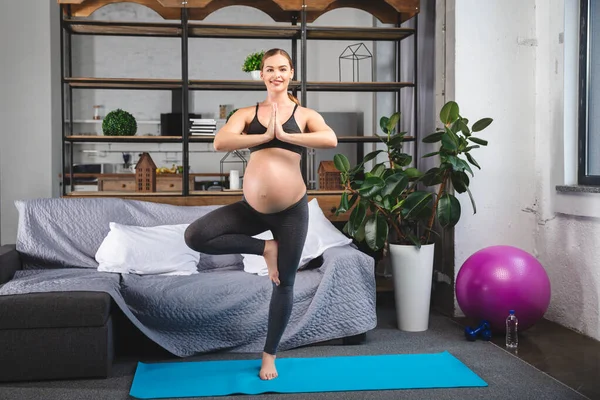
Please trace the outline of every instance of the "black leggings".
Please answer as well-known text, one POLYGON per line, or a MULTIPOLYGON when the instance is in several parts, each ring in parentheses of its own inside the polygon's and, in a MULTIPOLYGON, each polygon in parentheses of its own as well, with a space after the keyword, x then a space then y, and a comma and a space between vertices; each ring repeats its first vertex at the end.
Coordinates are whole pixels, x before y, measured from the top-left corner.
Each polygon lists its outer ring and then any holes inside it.
POLYGON ((208 254, 250 254, 263 255, 266 240, 251 237, 270 229, 278 245, 278 256, 277 260, 280 284, 274 285, 269 308, 267 335, 264 352, 275 355, 280 341, 291 314, 293 303, 293 287, 308 229, 308 210, 307 193, 301 200, 284 210, 273 213, 260 213, 254 209, 244 200, 218 208, 190 224, 185 233, 186 244, 193 250, 208 254))

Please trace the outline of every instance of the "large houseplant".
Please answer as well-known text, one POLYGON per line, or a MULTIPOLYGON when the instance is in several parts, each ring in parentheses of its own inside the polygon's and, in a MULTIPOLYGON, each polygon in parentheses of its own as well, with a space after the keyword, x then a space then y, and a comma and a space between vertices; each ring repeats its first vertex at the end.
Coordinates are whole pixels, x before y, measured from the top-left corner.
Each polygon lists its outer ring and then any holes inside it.
POLYGON ((337 154, 334 158, 335 167, 341 172, 341 180, 345 189, 336 214, 352 210, 344 231, 359 242, 365 241, 372 250, 389 250, 396 289, 396 302, 400 329, 415 331, 427 329, 433 262, 434 243, 432 236, 435 220, 444 228, 450 228, 458 223, 461 213, 460 203, 451 191, 452 187, 458 193, 468 192, 476 213, 475 203, 469 190, 469 175, 473 176, 472 166, 480 168, 470 151, 488 144, 485 140, 472 135, 481 131, 492 122, 491 118, 480 119, 469 128, 469 121, 460 115, 458 103, 449 100, 441 109, 440 117, 443 127, 422 140, 426 143, 440 143, 439 149, 422 157, 438 156, 439 163, 425 172, 409 167, 413 158, 402 150, 407 132, 395 132, 400 117, 398 113, 380 119, 380 126, 384 134, 379 137, 386 147, 367 154, 359 164, 351 168, 347 158, 342 154, 337 154), (369 172, 365 170, 366 162, 377 159, 380 154, 385 155, 386 160, 375 164, 369 172))

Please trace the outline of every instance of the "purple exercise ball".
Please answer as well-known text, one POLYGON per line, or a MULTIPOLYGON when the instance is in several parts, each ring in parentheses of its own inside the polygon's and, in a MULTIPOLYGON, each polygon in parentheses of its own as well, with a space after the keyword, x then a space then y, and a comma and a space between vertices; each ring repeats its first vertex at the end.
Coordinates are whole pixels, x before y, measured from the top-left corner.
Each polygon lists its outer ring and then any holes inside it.
POLYGON ((456 293, 458 304, 466 316, 480 320, 488 320, 493 331, 500 332, 506 330, 505 322, 510 310, 514 310, 519 322, 518 330, 523 331, 531 327, 543 317, 549 305, 551 293, 550 282, 545 270, 538 260, 530 254, 513 246, 500 245, 484 248, 474 253, 464 262, 457 276, 456 283, 456 293))

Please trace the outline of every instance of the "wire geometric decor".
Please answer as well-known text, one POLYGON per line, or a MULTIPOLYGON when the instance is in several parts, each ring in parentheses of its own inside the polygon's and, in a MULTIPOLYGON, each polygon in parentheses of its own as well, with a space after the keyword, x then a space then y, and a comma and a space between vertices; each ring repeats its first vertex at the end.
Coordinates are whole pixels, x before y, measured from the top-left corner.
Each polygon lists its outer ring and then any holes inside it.
POLYGON ((371 58, 371 81, 373 81, 373 64, 374 62, 372 54, 364 44, 365 43, 358 43, 349 46, 343 51, 339 57, 339 81, 342 81, 341 74, 342 76, 342 60, 347 59, 352 60, 352 81, 355 82, 359 81, 360 76, 359 69, 359 63, 361 60, 371 58))
POLYGON ((241 153, 239 150, 228 151, 221 159, 220 162, 220 170, 221 182, 224 188, 226 180, 224 174, 224 164, 237 163, 242 163, 242 169, 241 173, 240 178, 243 178, 247 164, 247 160, 241 153), (238 160, 227 160, 231 154, 237 156, 238 160))

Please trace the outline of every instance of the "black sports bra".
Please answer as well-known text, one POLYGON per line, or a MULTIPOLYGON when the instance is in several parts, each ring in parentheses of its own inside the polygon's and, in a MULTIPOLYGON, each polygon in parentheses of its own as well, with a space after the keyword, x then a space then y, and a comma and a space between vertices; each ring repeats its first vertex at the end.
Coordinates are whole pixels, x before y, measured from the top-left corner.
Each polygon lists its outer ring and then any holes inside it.
MULTIPOLYGON (((271 139, 271 141, 255 146, 249 148, 251 153, 265 148, 271 148, 275 147, 289 150, 302 155, 302 154, 306 149, 305 147, 281 141, 277 138, 271 139)), ((249 125, 246 134, 262 134, 266 132, 267 128, 259 122, 258 115, 257 117, 259 104, 257 102, 255 116, 249 125)), ((290 117, 282 126, 285 132, 290 133, 301 134, 302 132, 297 123, 294 117, 295 112, 298 105, 296 104, 290 117)))

